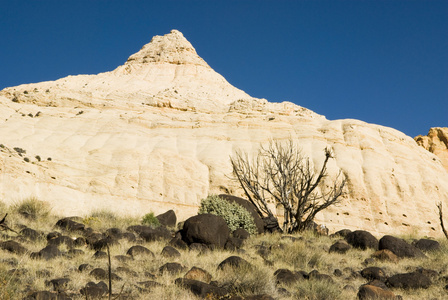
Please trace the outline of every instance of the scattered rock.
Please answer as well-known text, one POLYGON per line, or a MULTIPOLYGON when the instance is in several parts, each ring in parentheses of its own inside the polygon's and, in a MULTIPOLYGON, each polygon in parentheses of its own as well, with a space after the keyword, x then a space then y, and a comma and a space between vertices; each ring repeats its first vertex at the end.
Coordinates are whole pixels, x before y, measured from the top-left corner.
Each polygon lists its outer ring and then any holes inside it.
POLYGON ((197 243, 201 243, 218 247, 223 248, 229 237, 230 233, 229 229, 225 221, 222 217, 216 215, 210 214, 200 214, 202 215, 197 215, 190 218, 185 221, 184 226, 181 232, 183 240, 188 244, 197 243))
POLYGON ((194 266, 185 274, 184 278, 186 279, 190 279, 199 281, 207 283, 210 283, 212 279, 212 275, 208 272, 205 270, 194 266))
POLYGON ((378 267, 370 267, 363 269, 361 272, 361 276, 366 279, 369 280, 378 280, 382 281, 386 280, 386 275, 383 269, 378 267))
POLYGON ((249 238, 250 237, 250 233, 246 230, 243 228, 238 228, 232 232, 232 236, 235 238, 241 239, 244 240, 249 238))
POLYGON ((223 297, 229 293, 225 289, 218 287, 196 280, 184 278, 179 278, 175 280, 175 284, 190 290, 194 294, 202 298, 209 298, 211 299, 223 297))
POLYGON ((405 257, 414 258, 421 258, 426 257, 421 250, 409 244, 403 240, 389 235, 385 235, 380 239, 379 244, 379 250, 386 249, 392 251, 396 255, 401 258, 405 257))
POLYGON ((46 282, 47 287, 48 286, 52 286, 54 291, 59 292, 61 292, 67 289, 67 285, 71 280, 68 278, 57 278, 46 282))
POLYGON ((434 240, 426 239, 420 239, 420 240, 413 242, 412 245, 419 249, 419 250, 427 252, 439 250, 440 248, 440 243, 434 240))
POLYGON ((347 234, 345 238, 348 243, 352 246, 360 249, 365 250, 368 248, 375 249, 373 250, 378 250, 378 241, 370 232, 362 230, 357 230, 347 234))
POLYGON ((38 252, 31 253, 31 258, 36 259, 42 259, 49 260, 60 256, 63 254, 58 248, 56 245, 47 245, 46 247, 42 249, 38 252))
POLYGON ((173 228, 175 227, 177 222, 177 218, 175 212, 172 210, 170 210, 162 214, 156 216, 156 217, 159 221, 160 224, 167 227, 171 227, 173 228))
POLYGON ((161 274, 165 273, 174 274, 172 275, 177 274, 182 272, 185 271, 185 267, 178 263, 167 263, 163 265, 159 268, 160 275, 161 274))
POLYGON ((23 237, 24 237, 33 242, 37 241, 38 239, 42 239, 43 237, 43 233, 30 228, 24 228, 18 233, 23 237))
POLYGON ((244 259, 238 256, 231 256, 227 258, 218 265, 218 269, 220 269, 222 270, 226 268, 251 268, 251 264, 244 259))
POLYGON ((344 229, 340 230, 331 235, 332 236, 339 236, 345 238, 348 234, 352 232, 351 230, 347 229, 344 229))
POLYGON ((74 218, 79 218, 77 217, 66 217, 68 218, 64 218, 57 221, 56 226, 67 231, 73 232, 78 231, 82 231, 85 229, 85 225, 72 220, 74 218))
POLYGON ((189 249, 188 248, 188 246, 181 238, 177 237, 174 237, 169 243, 169 245, 178 249, 185 250, 189 249))
POLYGON ((287 269, 279 269, 274 272, 274 275, 276 279, 276 284, 279 285, 289 285, 294 284, 299 281, 305 279, 303 275, 299 273, 291 271, 287 269))
POLYGON ((91 299, 100 299, 105 295, 108 293, 108 286, 102 281, 101 281, 96 284, 92 282, 87 283, 85 287, 80 290, 81 295, 84 295, 86 298, 91 299))
POLYGON ((149 256, 153 258, 155 257, 154 253, 152 251, 145 247, 140 245, 135 245, 128 249, 128 250, 126 253, 126 254, 131 256, 135 258, 135 257, 142 256, 149 256))
POLYGON ((15 241, 11 240, 7 240, 9 241, 1 242, 0 243, 0 248, 9 252, 16 254, 21 255, 27 252, 28 250, 19 243, 15 241))
POLYGON ((344 254, 349 250, 352 248, 345 240, 341 240, 334 243, 334 244, 330 246, 329 252, 335 252, 339 253, 344 254))
POLYGON ((71 237, 62 235, 57 237, 49 239, 48 241, 48 245, 53 245, 58 246, 64 244, 68 247, 71 248, 73 248, 75 243, 74 244, 74 240, 71 237))
POLYGON ((431 285, 431 281, 429 277, 419 272, 414 272, 410 273, 397 274, 392 276, 387 279, 386 284, 387 285, 394 288, 411 289, 427 289, 431 285))
POLYGON ((181 256, 180 252, 173 247, 169 246, 165 246, 161 252, 161 254, 163 257, 170 258, 176 258, 181 256))
POLYGON ((362 285, 359 289, 357 296, 359 300, 385 300, 389 299, 391 300, 396 299, 396 297, 394 293, 390 291, 384 290, 378 287, 370 285, 362 285))
POLYGON ((381 249, 383 250, 378 250, 371 255, 372 258, 383 261, 390 261, 396 263, 399 261, 398 256, 397 256, 391 251, 387 249, 381 249))

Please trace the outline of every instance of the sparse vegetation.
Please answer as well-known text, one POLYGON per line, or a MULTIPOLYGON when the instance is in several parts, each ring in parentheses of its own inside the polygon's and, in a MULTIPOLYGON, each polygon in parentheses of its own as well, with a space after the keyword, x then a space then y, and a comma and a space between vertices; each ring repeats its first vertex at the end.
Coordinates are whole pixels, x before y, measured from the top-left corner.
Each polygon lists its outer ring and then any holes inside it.
POLYGON ((152 227, 156 227, 160 226, 160 222, 159 221, 155 216, 153 212, 152 212, 145 214, 142 219, 142 224, 147 225, 152 227))
POLYGON ((249 212, 244 208, 236 203, 231 203, 223 199, 216 195, 211 195, 201 201, 200 207, 198 213, 200 214, 209 213, 217 215, 223 217, 229 227, 230 230, 233 231, 239 228, 242 228, 246 230, 251 234, 256 234, 257 230, 253 218, 249 212))
MULTIPOLYGON (((445 278, 448 273, 448 240, 440 240, 440 249, 425 253, 428 258, 402 258, 399 262, 372 260, 373 249, 362 250, 351 249, 344 254, 328 252, 329 246, 342 238, 335 236, 321 236, 306 230, 302 232, 286 235, 279 233, 272 234, 254 235, 244 242, 241 252, 217 249, 203 253, 197 250, 178 248, 180 257, 167 257, 162 254, 162 250, 171 240, 137 241, 121 238, 118 243, 110 243, 111 273, 119 276, 122 280, 112 280, 113 292, 112 300, 119 294, 130 299, 180 299, 195 300, 204 299, 173 283, 176 279, 185 275, 193 266, 208 271, 216 285, 225 289, 234 295, 244 297, 263 294, 269 295, 276 299, 332 299, 336 300, 355 299, 359 287, 369 281, 360 275, 360 271, 369 266, 376 266, 382 268, 387 276, 413 271, 423 267, 436 273, 432 279, 432 285, 427 289, 409 290, 397 288, 390 289, 397 295, 402 295, 404 299, 446 299, 445 278), (314 278, 300 280, 289 284, 278 282, 274 274, 278 269, 285 269, 306 274, 318 273, 331 277, 331 281, 314 278), (234 269, 221 269, 217 266, 227 258, 236 255, 240 256, 250 264, 234 269), (185 267, 184 271, 173 274, 167 273, 161 274, 158 269, 166 263, 176 262, 185 267), (144 246, 155 255, 131 257, 125 253, 134 245, 144 246), (141 282, 156 282, 152 288, 145 288, 141 282), (130 257, 123 261, 123 256, 130 257)), ((48 205, 44 205, 35 198, 30 198, 10 206, 4 204, 0 206, 3 212, 8 212, 8 225, 17 232, 26 227, 42 232, 43 238, 33 240, 23 234, 7 231, 3 231, 0 237, 0 299, 22 299, 34 291, 50 291, 55 294, 48 281, 59 278, 71 279, 62 290, 72 299, 86 299, 79 292, 89 282, 104 282, 109 287, 108 278, 98 279, 89 273, 95 268, 108 269, 108 258, 94 258, 95 249, 89 245, 81 244, 73 247, 63 244, 58 247, 64 254, 48 261, 44 259, 31 259, 30 253, 41 251, 47 244, 45 237, 48 233, 58 231, 63 235, 73 237, 81 237, 88 232, 100 233, 112 228, 119 228, 125 233, 128 226, 141 224, 141 218, 122 217, 110 211, 100 210, 81 218, 74 218, 88 227, 92 227, 94 231, 76 232, 68 232, 54 226, 60 217, 48 213, 48 205), (2 248, 5 241, 18 241, 27 251, 23 253, 15 253, 2 248), (37 219, 23 218, 22 211, 33 212, 37 219), (88 264, 92 267, 85 271, 77 271, 81 264, 88 264), (74 249, 81 251, 77 254, 68 254, 74 249)), ((404 238, 410 243, 417 236, 404 238)), ((151 219, 156 219, 153 213, 151 219)), ((107 291, 103 297, 107 298, 107 291)))
POLYGON ((44 218, 50 214, 51 208, 48 202, 43 201, 39 200, 35 197, 30 197, 19 202, 12 205, 11 209, 15 212, 27 218, 33 219, 44 218))

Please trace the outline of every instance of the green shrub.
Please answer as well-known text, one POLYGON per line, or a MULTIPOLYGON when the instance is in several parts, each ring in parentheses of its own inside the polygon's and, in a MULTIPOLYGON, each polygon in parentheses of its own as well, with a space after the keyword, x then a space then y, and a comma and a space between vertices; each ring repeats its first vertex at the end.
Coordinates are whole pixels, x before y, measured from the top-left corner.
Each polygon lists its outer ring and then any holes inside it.
POLYGON ((153 212, 151 212, 143 216, 142 220, 142 224, 151 226, 152 227, 156 227, 160 226, 160 222, 159 221, 155 216, 153 212))
POLYGON ((245 208, 236 203, 231 203, 221 198, 216 195, 211 195, 201 201, 201 204, 198 213, 200 214, 209 213, 217 215, 223 217, 229 227, 230 230, 233 231, 239 228, 243 228, 251 234, 257 234, 257 229, 252 216, 245 208))

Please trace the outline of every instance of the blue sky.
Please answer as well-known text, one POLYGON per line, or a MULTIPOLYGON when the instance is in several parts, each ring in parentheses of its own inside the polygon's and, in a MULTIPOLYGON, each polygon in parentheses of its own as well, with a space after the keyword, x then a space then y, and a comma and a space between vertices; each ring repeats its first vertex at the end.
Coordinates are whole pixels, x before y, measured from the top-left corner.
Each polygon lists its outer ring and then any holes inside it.
POLYGON ((166 34, 172 29, 180 30, 212 68, 225 77, 230 83, 255 97, 276 101, 290 101, 333 119, 352 118, 395 128, 411 136, 427 133, 430 127, 448 127, 448 0, 429 0, 419 1, 410 0, 364 1, 360 0, 258 1, 185 1, 82 1, 59 0, 55 1, 16 1, 0 0, 0 89, 21 84, 57 79, 68 75, 93 74, 112 70, 126 61, 127 57, 136 52, 154 36, 166 34))

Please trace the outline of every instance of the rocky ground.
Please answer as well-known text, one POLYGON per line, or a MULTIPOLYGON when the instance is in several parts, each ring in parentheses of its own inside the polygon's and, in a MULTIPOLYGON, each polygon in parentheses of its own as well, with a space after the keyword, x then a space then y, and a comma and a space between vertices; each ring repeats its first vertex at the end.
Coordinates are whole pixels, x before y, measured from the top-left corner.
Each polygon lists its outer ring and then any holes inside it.
POLYGON ((0 248, 0 299, 108 299, 110 283, 113 299, 358 299, 445 299, 448 295, 447 257, 448 243, 444 240, 438 241, 413 237, 373 236, 369 232, 344 230, 328 235, 311 231, 290 235, 275 233, 264 233, 252 237, 242 228, 230 233, 222 218, 212 215, 199 215, 177 225, 176 215, 171 211, 156 218, 163 225, 156 227, 142 224, 142 219, 122 217, 107 211, 99 211, 86 216, 63 218, 53 215, 43 202, 32 198, 12 206, 1 205, 0 211, 8 214, 2 225, 0 248))

